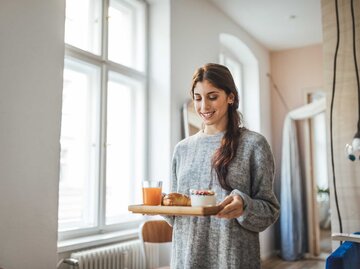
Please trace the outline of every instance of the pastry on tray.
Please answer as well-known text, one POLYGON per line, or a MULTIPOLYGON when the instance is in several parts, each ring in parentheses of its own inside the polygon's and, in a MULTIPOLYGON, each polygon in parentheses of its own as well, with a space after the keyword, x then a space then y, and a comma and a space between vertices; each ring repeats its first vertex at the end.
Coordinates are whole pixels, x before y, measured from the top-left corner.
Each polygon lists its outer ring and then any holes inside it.
POLYGON ((190 197, 184 194, 173 192, 175 193, 171 193, 164 195, 162 201, 162 205, 167 206, 191 206, 191 201, 190 197))

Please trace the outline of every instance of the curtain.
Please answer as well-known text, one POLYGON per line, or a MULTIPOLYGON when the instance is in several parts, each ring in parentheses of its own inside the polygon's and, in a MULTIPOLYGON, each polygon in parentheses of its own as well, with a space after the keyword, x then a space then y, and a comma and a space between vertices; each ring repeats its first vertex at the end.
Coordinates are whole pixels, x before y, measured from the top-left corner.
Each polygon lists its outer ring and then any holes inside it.
POLYGON ((326 107, 325 97, 309 104, 294 110, 287 114, 284 122, 283 131, 281 170, 281 190, 280 194, 281 208, 280 220, 281 242, 281 255, 283 259, 291 261, 302 258, 305 254, 307 242, 306 225, 306 213, 304 210, 304 203, 303 198, 301 171, 296 125, 296 120, 301 120, 308 119, 324 111, 326 107))

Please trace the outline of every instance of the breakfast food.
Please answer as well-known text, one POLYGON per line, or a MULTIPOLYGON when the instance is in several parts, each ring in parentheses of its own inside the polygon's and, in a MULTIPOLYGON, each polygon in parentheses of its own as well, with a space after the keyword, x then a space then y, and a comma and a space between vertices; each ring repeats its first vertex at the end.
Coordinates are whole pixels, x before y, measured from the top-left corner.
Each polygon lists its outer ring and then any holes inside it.
POLYGON ((179 193, 170 193, 166 195, 165 195, 162 200, 162 205, 167 206, 191 206, 191 201, 189 197, 187 195, 179 193))
POLYGON ((192 206, 212 206, 216 205, 216 201, 215 192, 210 190, 195 190, 191 189, 190 191, 191 203, 192 206))

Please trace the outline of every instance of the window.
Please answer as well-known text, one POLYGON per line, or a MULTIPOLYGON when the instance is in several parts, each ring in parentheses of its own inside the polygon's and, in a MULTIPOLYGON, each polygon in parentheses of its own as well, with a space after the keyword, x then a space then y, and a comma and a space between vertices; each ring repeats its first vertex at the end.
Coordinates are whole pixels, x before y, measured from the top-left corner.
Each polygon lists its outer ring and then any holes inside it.
POLYGON ((260 92, 260 80, 259 63, 256 56, 248 46, 237 37, 226 33, 222 33, 219 35, 220 49, 220 63, 226 65, 229 69, 233 76, 236 84, 239 96, 239 110, 243 116, 243 125, 250 129, 259 132, 265 132, 260 128, 266 120, 261 118, 260 100, 262 95, 260 92))
MULTIPOLYGON (((316 181, 316 184, 319 189, 324 190, 328 189, 328 179, 327 152, 327 148, 326 129, 327 131, 326 122, 326 112, 322 112, 314 116, 311 120, 311 134, 312 150, 313 170, 313 174, 316 181)), ((321 99, 326 98, 324 93, 320 91, 317 91, 309 94, 309 99, 310 103, 321 99)))
POLYGON ((146 33, 145 22, 146 7, 145 2, 138 0, 66 0, 64 79, 61 136, 60 180, 59 187, 59 240, 85 234, 90 234, 129 227, 131 223, 135 223, 141 217, 128 214, 127 206, 141 199, 141 181, 145 176, 145 103, 147 74, 145 70, 146 33))
POLYGON ((242 76, 243 78, 242 70, 242 66, 240 62, 234 57, 233 57, 228 53, 222 52, 220 55, 220 63, 226 66, 230 71, 232 75, 238 92, 239 98, 239 111, 243 112, 243 106, 242 104, 243 100, 243 96, 242 91, 243 93, 242 76))

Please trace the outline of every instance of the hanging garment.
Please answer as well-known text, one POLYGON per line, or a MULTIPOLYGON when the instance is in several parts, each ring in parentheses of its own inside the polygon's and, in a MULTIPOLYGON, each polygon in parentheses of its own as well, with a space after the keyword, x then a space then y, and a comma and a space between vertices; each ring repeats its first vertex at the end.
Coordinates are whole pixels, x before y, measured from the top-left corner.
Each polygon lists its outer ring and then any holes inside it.
POLYGON ((305 254, 307 242, 306 228, 306 224, 305 220, 307 219, 304 209, 303 193, 301 179, 301 172, 296 125, 296 120, 302 120, 310 118, 326 110, 326 106, 325 97, 319 100, 289 112, 286 117, 284 123, 283 132, 281 170, 281 191, 280 195, 281 209, 280 217, 281 237, 281 255, 283 259, 291 261, 301 259, 305 254))

